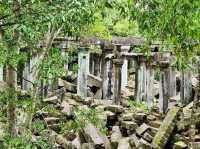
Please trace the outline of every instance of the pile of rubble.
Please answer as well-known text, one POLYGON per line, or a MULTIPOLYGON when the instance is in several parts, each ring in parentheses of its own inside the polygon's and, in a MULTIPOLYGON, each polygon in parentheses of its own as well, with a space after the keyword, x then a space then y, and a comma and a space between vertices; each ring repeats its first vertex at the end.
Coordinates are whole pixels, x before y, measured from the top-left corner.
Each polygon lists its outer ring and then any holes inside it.
POLYGON ((199 115, 200 117, 200 109, 197 105, 194 109, 193 103, 192 103, 183 108, 176 106, 170 107, 167 114, 163 115, 159 113, 157 108, 153 108, 152 111, 146 112, 142 109, 138 109, 137 107, 133 107, 128 104, 118 105, 113 105, 111 100, 99 100, 90 98, 82 99, 76 95, 76 86, 69 82, 62 80, 63 88, 59 88, 65 93, 61 92, 57 95, 44 99, 44 103, 58 111, 56 112, 48 112, 42 109, 43 110, 38 111, 35 118, 41 117, 44 120, 48 127, 48 132, 44 131, 42 135, 47 135, 54 141, 57 148, 95 149, 149 149, 153 148, 160 149, 168 149, 173 148, 175 149, 200 148, 200 137, 198 129, 200 122, 199 115), (59 130, 63 125, 67 125, 68 122, 72 120, 76 120, 76 116, 74 115, 73 110, 76 106, 82 109, 94 109, 99 112, 98 118, 104 122, 107 129, 108 130, 106 134, 102 133, 94 124, 89 122, 81 129, 77 132, 71 132, 68 134, 61 134, 59 130))

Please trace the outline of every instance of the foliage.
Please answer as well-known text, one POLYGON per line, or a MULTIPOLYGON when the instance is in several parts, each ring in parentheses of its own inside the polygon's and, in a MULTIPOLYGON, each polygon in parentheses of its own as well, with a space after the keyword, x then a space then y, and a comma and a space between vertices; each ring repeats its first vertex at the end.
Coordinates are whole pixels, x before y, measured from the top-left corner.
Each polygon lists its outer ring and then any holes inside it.
POLYGON ((36 132, 38 133, 42 132, 42 129, 43 131, 46 127, 44 121, 37 119, 33 121, 32 125, 32 129, 36 132))
POLYGON ((139 108, 137 109, 141 109, 145 111, 146 112, 148 112, 149 111, 147 106, 146 103, 141 102, 141 103, 131 99, 129 99, 128 102, 130 106, 130 109, 133 110, 139 108))
POLYGON ((40 76, 43 80, 47 80, 56 79, 64 75, 65 73, 64 69, 64 65, 66 62, 63 56, 62 55, 60 50, 56 48, 53 48, 50 52, 48 56, 43 62, 42 64, 41 62, 40 69, 40 76))
POLYGON ((142 0, 138 1, 134 1, 133 8, 131 9, 133 18, 133 20, 138 22, 139 28, 140 33, 147 38, 147 44, 151 44, 152 42, 157 40, 163 42, 163 47, 171 50, 176 53, 178 66, 181 68, 185 68, 188 64, 193 62, 193 56, 196 56, 199 48, 200 34, 200 8, 199 10, 200 1, 192 0, 193 1, 187 0, 171 0, 173 1, 165 0, 142 0))
POLYGON ((8 136, 7 135, 4 139, 3 143, 0 143, 0 147, 4 149, 6 148, 7 149, 53 149, 53 147, 49 142, 48 144, 48 140, 40 138, 39 139, 38 138, 36 142, 32 142, 28 137, 18 137, 12 138, 8 136))
POLYGON ((68 133, 72 131, 72 132, 76 132, 83 129, 88 123, 91 123, 95 125, 102 133, 107 134, 107 129, 103 121, 98 117, 101 113, 96 110, 91 108, 89 109, 83 109, 76 107, 75 109, 74 107, 74 112, 75 116, 74 120, 70 121, 66 124, 62 128, 61 132, 64 133, 68 133))

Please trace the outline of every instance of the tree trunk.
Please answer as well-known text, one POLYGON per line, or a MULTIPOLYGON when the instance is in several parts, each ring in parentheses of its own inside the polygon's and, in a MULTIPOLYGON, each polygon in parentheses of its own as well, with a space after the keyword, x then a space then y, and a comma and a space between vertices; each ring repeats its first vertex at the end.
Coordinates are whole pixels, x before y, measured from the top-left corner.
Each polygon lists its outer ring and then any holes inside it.
POLYGON ((8 102, 8 109, 7 107, 8 113, 8 126, 9 124, 8 128, 10 129, 8 129, 11 136, 15 136, 16 135, 15 126, 15 108, 16 94, 15 90, 17 85, 16 76, 16 72, 8 63, 7 67, 6 76, 6 81, 8 85, 8 94, 7 98, 8 102))

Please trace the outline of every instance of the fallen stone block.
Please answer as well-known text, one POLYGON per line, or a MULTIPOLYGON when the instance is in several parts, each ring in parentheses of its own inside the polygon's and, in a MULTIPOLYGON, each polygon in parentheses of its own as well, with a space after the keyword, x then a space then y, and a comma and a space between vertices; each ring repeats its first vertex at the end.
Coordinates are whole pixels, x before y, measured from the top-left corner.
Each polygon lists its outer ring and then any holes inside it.
POLYGON ((191 149, 200 149, 200 142, 191 142, 190 145, 191 149))
POLYGON ((188 147, 186 143, 182 141, 179 141, 175 143, 173 149, 187 149, 187 147, 188 147))
POLYGON ((90 123, 86 125, 83 129, 83 135, 86 141, 90 143, 93 143, 94 144, 94 148, 97 149, 101 148, 105 148, 106 145, 104 144, 106 144, 105 139, 100 132, 93 124, 90 123))
POLYGON ((131 149, 131 147, 129 143, 129 138, 127 137, 128 138, 123 138, 119 140, 119 143, 117 149, 131 149))
POLYGON ((92 143, 84 143, 81 145, 81 149, 95 149, 94 146, 94 144, 92 143))
POLYGON ((57 96, 53 96, 48 98, 43 99, 43 102, 51 103, 55 103, 54 104, 58 102, 58 97, 57 96))
POLYGON ((66 90, 67 91, 74 93, 78 92, 77 91, 77 86, 69 82, 62 80, 62 82, 64 86, 64 87, 66 90))
POLYGON ((130 145, 134 148, 138 148, 140 143, 138 137, 134 134, 132 134, 129 139, 129 141, 130 145))
POLYGON ((141 136, 143 134, 149 129, 149 126, 145 123, 144 122, 141 126, 136 129, 136 131, 137 135, 141 136))
POLYGON ((147 118, 148 121, 155 121, 156 119, 157 118, 153 115, 148 115, 147 118))
POLYGON ((127 133, 129 135, 133 134, 138 126, 137 123, 136 123, 132 121, 122 121, 121 124, 122 129, 122 133, 125 134, 127 133))
POLYGON ((116 113, 122 113, 124 110, 122 106, 118 105, 109 105, 105 107, 105 111, 106 110, 116 113))
POLYGON ((123 113, 121 119, 124 121, 129 121, 133 120, 134 114, 135 113, 125 113, 124 115, 123 113))
POLYGON ((112 128, 111 141, 111 142, 113 149, 116 149, 118 145, 119 141, 122 137, 122 134, 120 130, 119 126, 113 126, 112 128))
POLYGON ((60 119, 61 118, 53 117, 47 117, 43 119, 47 122, 45 123, 49 124, 58 123, 60 119))
POLYGON ((142 122, 146 121, 146 117, 147 117, 146 113, 140 112, 138 112, 134 114, 134 119, 137 121, 142 122))
POLYGON ((141 137, 139 147, 137 148, 141 149, 139 148, 144 149, 152 149, 153 148, 152 145, 142 138, 141 137))
POLYGON ((167 114, 164 120, 152 142, 153 147, 159 149, 163 149, 165 146, 170 136, 174 129, 176 124, 176 120, 180 109, 179 107, 172 107, 168 113, 167 114))
POLYGON ((101 88, 102 86, 102 79, 99 77, 97 77, 91 74, 88 74, 87 80, 88 82, 88 86, 91 87, 95 86, 96 87, 101 88))
POLYGON ((153 138, 148 132, 145 132, 143 136, 141 137, 144 139, 149 142, 151 142, 153 138))
POLYGON ((150 121, 149 124, 151 127, 158 128, 161 126, 162 122, 158 120, 154 121, 150 121))

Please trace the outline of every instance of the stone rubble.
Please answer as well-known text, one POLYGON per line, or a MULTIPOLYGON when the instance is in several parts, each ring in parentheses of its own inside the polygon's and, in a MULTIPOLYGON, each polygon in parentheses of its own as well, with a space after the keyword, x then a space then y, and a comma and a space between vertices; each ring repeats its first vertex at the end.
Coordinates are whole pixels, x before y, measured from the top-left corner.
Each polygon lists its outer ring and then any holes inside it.
MULTIPOLYGON (((74 83, 63 80, 60 84, 64 88, 63 98, 60 99, 59 96, 48 97, 42 101, 46 103, 51 107, 56 109, 61 112, 56 113, 43 110, 36 112, 38 113, 36 118, 42 117, 47 124, 56 134, 55 140, 57 145, 65 149, 71 148, 78 149, 152 149, 200 149, 200 133, 199 129, 200 125, 200 108, 195 107, 193 102, 184 107, 176 106, 171 106, 166 114, 160 114, 157 108, 153 107, 151 111, 146 112, 141 109, 131 109, 132 107, 127 104, 117 105, 113 104, 111 100, 104 100, 89 98, 83 99, 75 93, 76 87, 72 85, 74 83), (67 135, 62 135, 57 133, 57 129, 58 131, 64 122, 65 126, 76 118, 73 112, 74 107, 78 107, 81 109, 94 109, 99 112, 98 117, 105 125, 108 132, 105 136, 94 124, 88 123, 79 133, 71 132, 67 135), (64 86, 69 83, 68 87, 64 86), (64 115, 65 119, 62 119, 64 115)), ((90 83, 97 87, 101 82, 97 77, 91 76, 90 79, 90 83)))

